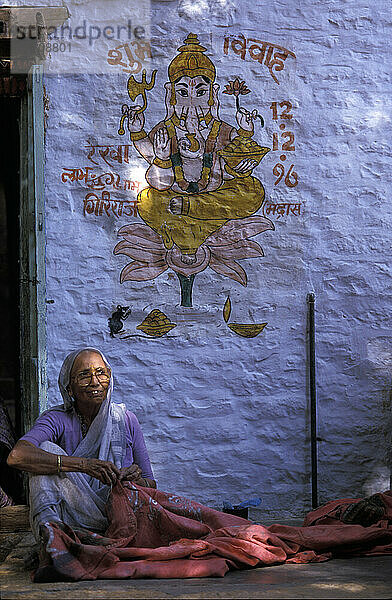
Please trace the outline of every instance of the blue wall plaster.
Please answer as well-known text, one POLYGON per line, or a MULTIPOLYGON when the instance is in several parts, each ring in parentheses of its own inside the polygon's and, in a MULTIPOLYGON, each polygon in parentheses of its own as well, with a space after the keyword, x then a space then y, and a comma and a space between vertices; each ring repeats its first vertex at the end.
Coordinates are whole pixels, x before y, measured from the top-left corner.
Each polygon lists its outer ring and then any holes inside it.
MULTIPOLYGON (((49 405, 58 404, 57 375, 64 356, 75 347, 88 344, 102 349, 112 364, 115 376, 115 399, 133 409, 142 424, 159 486, 218 507, 224 498, 236 503, 249 497, 262 496, 264 514, 297 515, 310 507, 310 449, 306 335, 306 294, 312 290, 316 295, 316 316, 320 501, 381 491, 389 486, 388 446, 390 442, 392 357, 390 272, 391 256, 390 148, 391 118, 390 50, 391 24, 384 0, 315 1, 210 0, 151 2, 149 24, 153 57, 146 70, 158 69, 156 88, 151 93, 146 118, 149 129, 164 116, 162 87, 167 78, 167 65, 190 30, 200 35, 216 65, 221 91, 230 78, 241 77, 253 92, 244 98, 244 105, 263 113, 267 125, 253 136, 260 144, 272 147, 272 133, 278 130, 269 107, 272 101, 291 100, 296 147, 292 160, 300 181, 296 188, 276 184, 272 170, 281 153, 270 152, 255 172, 265 186, 267 199, 276 202, 301 202, 302 214, 274 220, 276 230, 258 236, 265 258, 243 261, 250 279, 246 288, 207 269, 196 277, 192 315, 179 305, 178 281, 169 271, 152 281, 119 284, 119 274, 127 259, 112 255, 119 227, 132 220, 83 216, 84 189, 61 183, 61 169, 88 166, 85 144, 88 137, 99 143, 125 143, 116 133, 122 103, 126 102, 126 73, 105 68, 84 74, 47 73, 45 85, 50 102, 46 144, 47 298, 54 300, 47 313, 49 405), (251 59, 223 53, 224 36, 241 34, 276 43, 295 52, 297 60, 288 59, 276 85, 266 68, 251 59), (131 333, 151 309, 158 307, 178 324, 173 337, 152 340, 135 337, 110 339, 107 320, 118 303, 133 309, 124 327, 131 333), (265 330, 255 339, 240 338, 227 329, 220 313, 229 292, 233 306, 232 319, 238 322, 269 322, 265 330)), ((84 6, 68 2, 70 10, 88 18, 127 19, 127 3, 89 1, 84 6)), ((223 117, 234 125, 233 97, 221 95, 223 117)), ((145 163, 132 152, 130 171, 140 177, 145 163)), ((103 63, 111 42, 100 52, 103 63)), ((90 61, 88 51, 80 60, 90 61)))

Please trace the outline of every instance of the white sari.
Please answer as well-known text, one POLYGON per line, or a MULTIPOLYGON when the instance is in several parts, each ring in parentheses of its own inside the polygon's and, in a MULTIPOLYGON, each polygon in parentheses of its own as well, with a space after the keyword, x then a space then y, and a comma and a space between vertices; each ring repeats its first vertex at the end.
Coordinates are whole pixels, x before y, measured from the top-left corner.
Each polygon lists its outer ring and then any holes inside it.
MULTIPOLYGON (((30 475, 30 517, 33 534, 39 540, 39 525, 52 521, 67 523, 72 527, 89 529, 98 533, 104 532, 108 524, 104 508, 111 488, 95 478, 79 472, 68 472, 57 475, 30 475)), ((75 450, 72 455, 80 457, 93 458, 113 462, 119 470, 123 465, 126 449, 125 424, 125 404, 114 404, 111 400, 113 388, 113 376, 111 376, 107 395, 88 431, 75 450)), ((66 411, 74 410, 74 401, 68 393, 67 389, 73 364, 78 354, 83 351, 92 351, 101 355, 106 365, 111 368, 101 352, 93 348, 82 348, 68 355, 61 368, 58 383, 65 404, 54 408, 66 411)), ((65 455, 65 451, 60 446, 49 441, 44 441, 39 447, 51 453, 65 455)))

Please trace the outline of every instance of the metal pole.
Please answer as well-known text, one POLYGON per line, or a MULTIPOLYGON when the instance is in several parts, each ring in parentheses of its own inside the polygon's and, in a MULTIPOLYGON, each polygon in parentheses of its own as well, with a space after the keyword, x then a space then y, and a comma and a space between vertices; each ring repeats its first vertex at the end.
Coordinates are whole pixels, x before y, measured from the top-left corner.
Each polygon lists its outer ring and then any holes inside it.
POLYGON ((314 310, 315 296, 312 292, 307 295, 308 307, 309 339, 309 373, 310 395, 310 408, 311 430, 311 463, 312 497, 312 509, 316 508, 318 505, 318 492, 317 469, 317 408, 316 385, 315 360, 315 314, 314 310))

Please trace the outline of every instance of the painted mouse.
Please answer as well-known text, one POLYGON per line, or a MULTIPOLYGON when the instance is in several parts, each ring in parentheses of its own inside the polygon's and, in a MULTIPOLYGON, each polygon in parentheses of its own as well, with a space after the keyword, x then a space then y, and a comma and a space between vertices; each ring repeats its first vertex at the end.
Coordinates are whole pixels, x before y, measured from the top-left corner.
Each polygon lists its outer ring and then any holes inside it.
POLYGON ((110 336, 113 338, 115 334, 119 333, 123 327, 123 321, 128 317, 131 312, 130 307, 126 306, 117 305, 117 309, 113 312, 111 316, 108 320, 108 324, 110 331, 110 336))

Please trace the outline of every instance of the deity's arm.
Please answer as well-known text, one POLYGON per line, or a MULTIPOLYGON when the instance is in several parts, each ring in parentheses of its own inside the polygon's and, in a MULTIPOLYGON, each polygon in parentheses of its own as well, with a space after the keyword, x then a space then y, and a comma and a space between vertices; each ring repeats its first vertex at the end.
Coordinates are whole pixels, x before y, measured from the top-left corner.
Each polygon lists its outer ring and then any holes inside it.
POLYGON ((144 131, 131 134, 131 139, 135 148, 138 152, 150 165, 145 176, 148 183, 157 190, 165 190, 171 187, 174 180, 174 174, 171 165, 171 161, 159 161, 156 156, 153 145, 153 137, 157 128, 156 126, 148 136, 144 131))
POLYGON ((152 143, 147 135, 141 139, 137 140, 133 140, 133 144, 135 148, 138 152, 147 162, 151 164, 154 158, 154 152, 152 143))
POLYGON ((237 128, 233 126, 226 124, 230 129, 229 139, 227 140, 227 144, 239 135, 245 135, 245 137, 252 137, 253 135, 254 130, 253 128, 253 124, 249 125, 248 126, 248 130, 246 130, 239 125, 238 126, 237 128))
POLYGON ((152 145, 152 159, 150 162, 150 166, 145 176, 148 183, 154 188, 158 190, 167 190, 172 186, 175 178, 171 158, 171 141, 164 122, 160 122, 152 129, 149 135, 149 139, 152 145))
POLYGON ((150 165, 154 157, 154 154, 152 140, 148 135, 144 129, 145 119, 143 112, 140 112, 140 107, 136 106, 130 108, 128 112, 128 128, 131 141, 138 152, 150 165))
POLYGON ((230 141, 231 141, 236 137, 238 136, 238 132, 235 127, 233 127, 230 134, 230 141))
MULTIPOLYGON (((219 149, 222 149, 230 143, 234 138, 238 136, 237 129, 231 125, 223 121, 222 120, 221 129, 223 135, 221 136, 220 145, 219 149)), ((225 162, 222 157, 217 156, 217 162, 219 165, 220 170, 223 181, 224 181, 233 177, 227 173, 225 169, 225 162)))
POLYGON ((174 181, 174 173, 172 168, 167 166, 158 166, 156 163, 158 159, 154 159, 153 163, 148 169, 145 176, 146 180, 149 185, 157 190, 163 191, 169 189, 173 185, 174 181))

